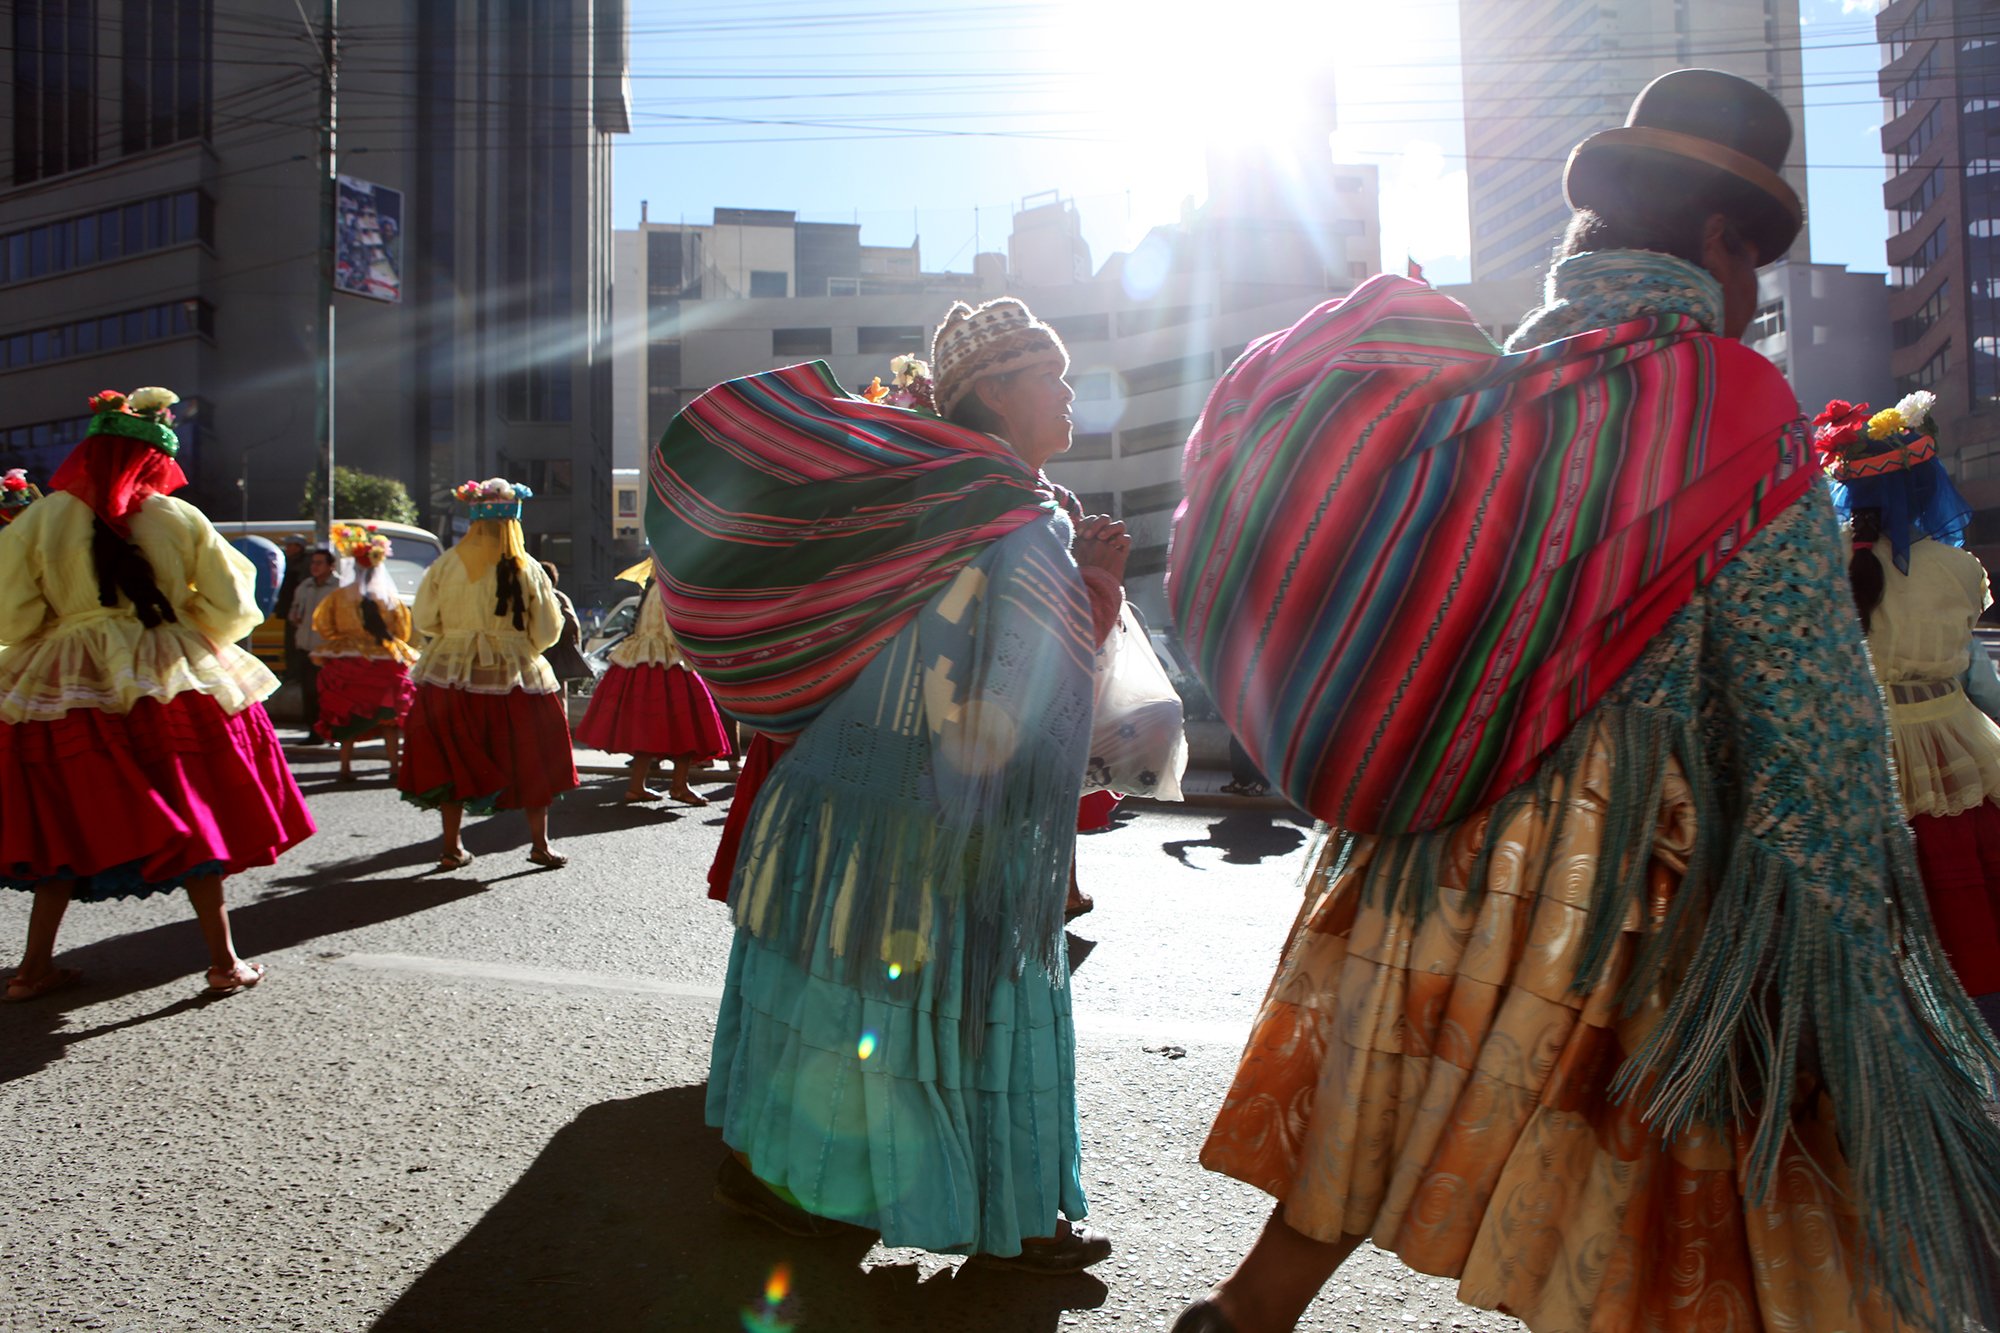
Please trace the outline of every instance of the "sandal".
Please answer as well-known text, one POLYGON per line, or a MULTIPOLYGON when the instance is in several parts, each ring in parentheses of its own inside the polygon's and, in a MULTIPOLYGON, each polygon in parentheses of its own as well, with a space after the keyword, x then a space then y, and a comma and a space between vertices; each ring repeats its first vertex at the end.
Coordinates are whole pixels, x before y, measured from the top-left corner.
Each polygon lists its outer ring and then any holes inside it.
POLYGON ((472 863, 474 858, 471 853, 462 850, 445 856, 440 859, 437 865, 438 871, 450 871, 464 868, 472 863))
POLYGON ((1212 1297, 1205 1297, 1193 1303, 1185 1309, 1172 1327, 1169 1333, 1237 1333, 1235 1326, 1222 1312, 1220 1307, 1212 1297))
POLYGON ((628 792, 619 798, 622 803, 630 804, 657 801, 664 799, 663 793, 648 789, 641 794, 635 794, 628 792))
POLYGON ((210 967, 206 974, 206 993, 215 996, 224 996, 257 986, 264 978, 267 972, 265 965, 256 963, 243 963, 229 969, 210 967), (226 979, 218 981, 219 976, 226 979))
POLYGON ((1089 895, 1078 891, 1065 902, 1064 917, 1066 923, 1094 910, 1094 899, 1089 895))
POLYGON ((560 869, 568 864, 568 858, 552 851, 544 852, 531 851, 527 859, 533 863, 551 869, 560 869))
POLYGON ((1051 1276, 1059 1276, 1077 1273, 1109 1257, 1112 1252, 1112 1242, 1104 1233, 1062 1220, 1063 1233, 1054 1239, 1028 1239, 1023 1241, 1021 1252, 1015 1256, 975 1255, 974 1259, 986 1265, 1051 1276))
POLYGON ((668 794, 671 799, 686 805, 697 807, 707 807, 710 803, 708 799, 696 793, 689 787, 672 788, 668 794))
POLYGON ((8 981, 5 996, 6 1002, 22 1002, 32 1000, 81 981, 82 973, 76 969, 64 968, 54 968, 37 979, 23 980, 18 972, 8 981))

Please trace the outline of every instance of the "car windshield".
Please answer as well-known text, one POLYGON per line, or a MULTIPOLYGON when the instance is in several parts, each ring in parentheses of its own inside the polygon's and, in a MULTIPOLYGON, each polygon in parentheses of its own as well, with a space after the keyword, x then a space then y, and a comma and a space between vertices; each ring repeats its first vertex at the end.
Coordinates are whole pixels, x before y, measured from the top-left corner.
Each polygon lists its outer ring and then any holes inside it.
POLYGON ((426 570, 441 554, 437 547, 424 542, 409 540, 392 543, 392 553, 385 565, 400 595, 410 599, 414 598, 426 570))

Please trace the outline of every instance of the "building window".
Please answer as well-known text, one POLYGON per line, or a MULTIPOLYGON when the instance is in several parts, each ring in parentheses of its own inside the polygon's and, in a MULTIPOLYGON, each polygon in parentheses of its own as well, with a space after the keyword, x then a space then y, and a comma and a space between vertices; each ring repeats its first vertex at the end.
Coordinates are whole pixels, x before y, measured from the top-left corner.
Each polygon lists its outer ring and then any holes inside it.
POLYGON ((1947 251, 1947 229, 1941 222, 1930 234, 1914 254, 1891 269, 1895 286, 1908 287, 1917 285, 1935 262, 1947 251))
POLYGON ((1357 193, 1362 191, 1364 187, 1364 182, 1362 178, 1350 176, 1335 176, 1335 188, 1337 193, 1357 193))
POLYGON ((93 0, 15 0, 12 27, 14 184, 23 184, 95 163, 95 87, 96 23, 93 0))
MULTIPOLYGON (((1915 191, 1891 211, 1891 235, 1899 234, 1912 228, 1935 201, 1941 192, 1943 176, 1935 166, 1926 175, 1915 191)), ((1968 165, 1968 173, 1973 169, 1968 165)))
POLYGON ((1130 336, 1169 327, 1184 325, 1207 317, 1210 308, 1204 306, 1181 306, 1177 307, 1145 307, 1119 311, 1116 315, 1116 328, 1119 336, 1130 336))
POLYGON ((1896 383, 1899 396, 1919 389, 1931 388, 1941 381, 1949 368, 1949 357, 1950 345, 1948 341, 1914 373, 1897 377, 1896 383))
POLYGON ((752 270, 749 275, 749 295, 753 298, 786 298, 789 294, 789 275, 783 271, 770 271, 752 270))
POLYGON ((832 355, 832 328, 781 328, 772 330, 772 355, 784 357, 805 357, 832 355))
POLYGON ((1180 419, 1122 431, 1119 436, 1121 458, 1140 453, 1184 446, 1195 424, 1194 419, 1180 419))
POLYGON ((499 80, 499 136, 493 154, 500 167, 500 266, 506 302, 502 314, 511 327, 515 368, 506 371, 500 384, 502 413, 511 421, 560 423, 573 420, 573 386, 580 356, 579 309, 575 285, 574 210, 567 205, 579 185, 574 176, 579 157, 572 122, 576 109, 573 51, 577 30, 574 0, 500 0, 494 21, 519 38, 506 44, 504 72, 499 80))
POLYGON ((1092 341, 1107 341, 1111 335, 1111 322, 1109 314, 1098 313, 1067 316, 1048 317, 1045 321, 1068 344, 1092 341))
POLYGON ((1918 310, 1910 316, 1895 321, 1892 327, 1893 345, 1898 348, 1914 345, 1945 313, 1948 306, 1946 285, 1940 285, 1918 310))
POLYGON ((1785 331, 1786 327, 1784 306, 1781 300, 1761 305, 1753 318, 1743 340, 1752 343, 1777 336, 1785 331))
POLYGON ((1180 502, 1184 493, 1181 482, 1177 480, 1131 490, 1124 492, 1122 513, 1126 516, 1131 516, 1173 510, 1180 502))
POLYGON ((1938 106, 1933 106, 1904 142, 1889 149, 1894 168, 1892 174, 1899 174, 1915 165, 1918 158, 1933 140, 1939 128, 1941 118, 1938 106))
POLYGON ((827 292, 828 296, 847 297, 860 295, 861 281, 858 277, 828 277, 827 282, 827 292))
POLYGON ((1204 383, 1213 377, 1213 366, 1211 354, 1206 352, 1196 355, 1134 368, 1124 374, 1127 392, 1134 395, 1190 383, 1204 383))
POLYGON ((212 0, 123 0, 122 93, 122 149, 128 154, 209 136, 212 97, 212 0))
POLYGON ((87 214, 77 215, 0 236, 0 285, 12 284, 194 241, 212 244, 214 222, 212 201, 197 191, 185 191, 87 214))
POLYGON ((213 307, 204 301, 187 299, 0 336, 0 371, 18 370, 35 365, 94 355, 122 348, 197 334, 213 338, 213 307))
POLYGON ((925 354, 928 329, 921 325, 908 326, 861 326, 857 332, 858 353, 876 355, 925 354))

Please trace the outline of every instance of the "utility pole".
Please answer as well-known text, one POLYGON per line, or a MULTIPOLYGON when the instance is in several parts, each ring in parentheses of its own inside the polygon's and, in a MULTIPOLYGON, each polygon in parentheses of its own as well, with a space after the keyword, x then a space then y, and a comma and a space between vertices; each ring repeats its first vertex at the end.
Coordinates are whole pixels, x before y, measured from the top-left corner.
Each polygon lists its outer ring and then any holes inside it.
POLYGON ((322 89, 318 167, 320 175, 319 305, 318 352, 315 368, 315 427, 318 452, 319 500, 314 518, 315 546, 328 547, 334 515, 335 411, 334 401, 335 315, 334 292, 337 190, 337 0, 323 0, 321 43, 322 89))

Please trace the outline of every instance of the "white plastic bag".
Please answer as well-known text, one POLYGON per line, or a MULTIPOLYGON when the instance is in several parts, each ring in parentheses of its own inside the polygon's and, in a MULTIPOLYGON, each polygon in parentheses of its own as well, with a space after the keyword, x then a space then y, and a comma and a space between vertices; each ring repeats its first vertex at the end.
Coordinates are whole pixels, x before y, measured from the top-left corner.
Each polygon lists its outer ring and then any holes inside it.
POLYGON ((1168 801, 1183 800, 1180 780, 1188 763, 1182 703, 1129 602, 1097 655, 1095 667, 1095 707, 1090 752, 1082 791, 1104 790, 1168 801))

